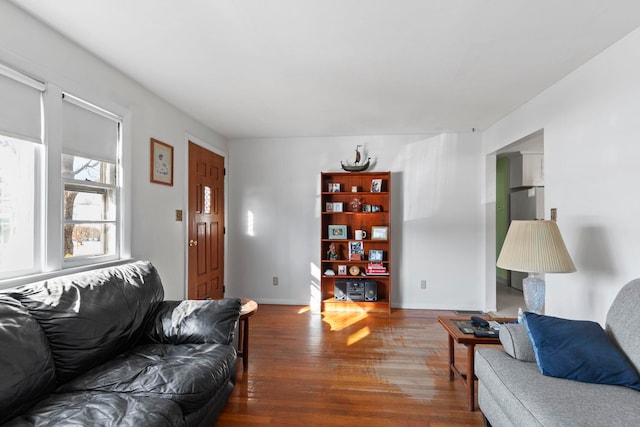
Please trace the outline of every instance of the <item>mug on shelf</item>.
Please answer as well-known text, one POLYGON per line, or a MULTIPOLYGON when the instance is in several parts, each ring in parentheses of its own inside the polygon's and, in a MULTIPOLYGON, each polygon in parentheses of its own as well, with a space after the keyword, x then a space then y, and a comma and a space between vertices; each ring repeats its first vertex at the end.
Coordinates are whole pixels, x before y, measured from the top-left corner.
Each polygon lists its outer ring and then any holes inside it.
POLYGON ((362 240, 366 238, 367 236, 367 235, 366 231, 362 230, 355 230, 354 234, 355 240, 362 240))

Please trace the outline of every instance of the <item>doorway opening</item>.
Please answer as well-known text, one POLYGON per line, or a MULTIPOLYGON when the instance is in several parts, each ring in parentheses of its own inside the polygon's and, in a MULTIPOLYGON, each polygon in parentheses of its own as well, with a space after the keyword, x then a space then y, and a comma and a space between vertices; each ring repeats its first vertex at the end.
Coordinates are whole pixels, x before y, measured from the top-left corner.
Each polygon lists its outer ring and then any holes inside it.
MULTIPOLYGON (((544 131, 541 129, 505 147, 497 152, 496 161, 496 247, 494 265, 500 253, 511 220, 544 219, 544 131)), ((520 307, 524 310, 525 306, 522 291, 522 280, 528 274, 521 272, 504 270, 496 266, 495 280, 496 286, 496 314, 502 317, 515 317, 520 307)))

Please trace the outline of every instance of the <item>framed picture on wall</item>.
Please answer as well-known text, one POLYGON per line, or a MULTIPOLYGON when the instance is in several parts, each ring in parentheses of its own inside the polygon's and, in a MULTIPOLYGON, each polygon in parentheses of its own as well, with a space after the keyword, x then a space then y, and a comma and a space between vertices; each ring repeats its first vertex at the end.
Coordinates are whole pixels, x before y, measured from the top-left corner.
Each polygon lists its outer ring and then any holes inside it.
POLYGON ((174 151, 173 146, 152 138, 150 140, 150 182, 171 186, 173 186, 173 174, 174 164, 173 155, 174 151))

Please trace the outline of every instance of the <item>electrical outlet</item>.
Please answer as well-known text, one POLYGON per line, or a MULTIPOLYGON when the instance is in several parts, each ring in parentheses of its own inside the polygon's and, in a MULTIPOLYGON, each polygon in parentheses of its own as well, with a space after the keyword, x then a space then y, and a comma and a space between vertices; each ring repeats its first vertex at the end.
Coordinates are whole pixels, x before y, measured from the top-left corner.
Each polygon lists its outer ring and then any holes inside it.
POLYGON ((279 277, 275 276, 273 278, 273 286, 278 286, 278 278, 279 277))
POLYGON ((426 289, 426 280, 421 280, 421 289, 426 289))

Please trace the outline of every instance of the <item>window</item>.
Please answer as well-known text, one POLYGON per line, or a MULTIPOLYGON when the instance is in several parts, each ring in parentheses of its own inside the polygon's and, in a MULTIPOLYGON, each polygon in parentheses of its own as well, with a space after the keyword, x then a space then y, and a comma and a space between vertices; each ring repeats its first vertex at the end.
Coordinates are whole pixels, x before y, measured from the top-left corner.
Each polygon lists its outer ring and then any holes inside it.
POLYGON ((40 212, 41 198, 40 186, 41 174, 40 152, 42 148, 42 93, 45 88, 44 84, 12 69, 0 64, 0 144, 0 279, 33 273, 40 271, 41 255, 41 217, 40 212))
POLYGON ((117 251, 117 241, 116 237, 117 225, 117 200, 116 169, 115 164, 72 155, 63 155, 62 162, 62 172, 64 183, 64 199, 63 203, 64 219, 63 245, 65 259, 115 255, 117 251))
POLYGON ((38 239, 39 223, 36 213, 37 209, 38 191, 36 167, 40 145, 0 135, 0 278, 8 277, 36 272, 38 267, 39 251, 38 239))
POLYGON ((64 188, 63 211, 63 249, 64 263, 83 264, 95 262, 97 257, 112 259, 119 256, 119 230, 118 214, 120 205, 117 167, 120 123, 119 118, 108 112, 75 97, 65 94, 63 105, 62 176, 64 188))
POLYGON ((0 64, 0 186, 0 289, 54 276, 64 269, 76 267, 90 268, 93 264, 118 260, 123 252, 128 255, 128 247, 122 248, 122 241, 128 242, 123 230, 122 180, 120 163, 122 118, 104 109, 68 94, 54 84, 45 84, 19 71, 0 64))

